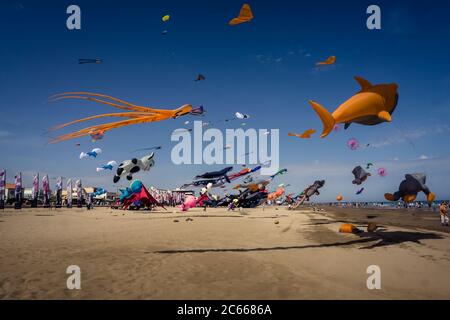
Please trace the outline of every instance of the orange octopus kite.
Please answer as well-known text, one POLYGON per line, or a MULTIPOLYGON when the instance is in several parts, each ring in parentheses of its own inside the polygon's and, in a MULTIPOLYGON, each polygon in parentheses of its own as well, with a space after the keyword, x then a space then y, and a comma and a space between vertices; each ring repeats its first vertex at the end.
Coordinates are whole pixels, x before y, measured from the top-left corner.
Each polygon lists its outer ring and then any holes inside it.
MULTIPOLYGON (((109 123, 91 126, 72 133, 62 135, 51 140, 50 143, 55 143, 63 141, 88 135, 92 135, 98 133, 104 133, 110 130, 121 127, 136 124, 166 120, 172 118, 174 119, 180 116, 187 115, 194 111, 198 114, 199 110, 195 109, 189 104, 184 105, 176 109, 171 110, 157 109, 135 105, 130 103, 107 95, 85 92, 68 92, 55 95, 50 97, 50 101, 57 101, 65 99, 80 99, 92 101, 112 106, 130 112, 111 113, 96 115, 59 125, 51 129, 51 131, 57 130, 73 124, 99 118, 110 117, 128 118, 129 119, 109 123)), ((201 112, 204 112, 201 106, 201 112)))

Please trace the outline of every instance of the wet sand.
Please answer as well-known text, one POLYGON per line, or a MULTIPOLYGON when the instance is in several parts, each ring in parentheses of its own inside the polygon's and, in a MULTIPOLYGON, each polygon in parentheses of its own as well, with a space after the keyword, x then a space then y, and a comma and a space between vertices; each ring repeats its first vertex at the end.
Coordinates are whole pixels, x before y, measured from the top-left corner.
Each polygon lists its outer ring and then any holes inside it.
POLYGON ((223 209, 210 209, 205 213, 199 208, 182 214, 170 208, 167 212, 122 211, 100 208, 89 211, 82 209, 25 209, 19 212, 12 210, 0 211, 0 298, 5 299, 450 299, 450 235, 439 228, 439 216, 423 218, 423 225, 387 217, 386 213, 376 212, 382 217, 364 218, 366 211, 334 210, 324 207, 328 211, 314 212, 308 207, 293 212, 283 208, 247 209, 243 212, 230 213, 223 209), (337 232, 342 221, 351 221, 363 229, 368 220, 379 222, 383 226, 376 233, 342 234, 337 232), (369 290, 366 285, 367 276, 366 270, 369 265, 378 265, 381 269, 381 290, 369 290), (78 265, 81 269, 81 290, 68 290, 66 268, 70 265, 78 265))

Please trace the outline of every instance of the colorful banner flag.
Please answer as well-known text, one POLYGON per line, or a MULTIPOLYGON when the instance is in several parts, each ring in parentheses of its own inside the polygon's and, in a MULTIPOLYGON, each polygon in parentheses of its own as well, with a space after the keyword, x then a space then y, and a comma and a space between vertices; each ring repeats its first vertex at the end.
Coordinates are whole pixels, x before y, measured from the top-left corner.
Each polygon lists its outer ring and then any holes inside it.
POLYGON ((55 207, 57 208, 61 208, 62 202, 62 177, 58 177, 57 179, 56 188, 56 203, 55 207))
POLYGON ((73 202, 72 196, 73 188, 72 183, 72 179, 69 178, 67 181, 66 185, 67 195, 67 207, 70 208, 72 207, 72 200, 73 202))
POLYGON ((22 178, 21 173, 18 173, 15 177, 15 209, 21 209, 22 207, 22 178))
POLYGON ((44 175, 42 179, 43 190, 44 202, 44 207, 47 208, 50 206, 49 199, 49 194, 50 190, 49 183, 48 175, 44 175))
POLYGON ((39 173, 38 173, 33 176, 32 196, 31 208, 32 207, 37 207, 38 202, 39 190, 39 173))
POLYGON ((80 208, 82 207, 82 185, 81 180, 77 180, 76 182, 77 196, 77 207, 80 208))
POLYGON ((5 203, 5 199, 6 181, 6 170, 1 170, 0 173, 0 209, 4 209, 5 203))

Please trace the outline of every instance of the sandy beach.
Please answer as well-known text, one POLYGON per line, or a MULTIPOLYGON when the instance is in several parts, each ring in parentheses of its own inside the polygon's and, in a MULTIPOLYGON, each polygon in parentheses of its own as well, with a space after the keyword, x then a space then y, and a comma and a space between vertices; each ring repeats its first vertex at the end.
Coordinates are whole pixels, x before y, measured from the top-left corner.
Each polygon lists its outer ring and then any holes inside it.
POLYGON ((209 209, 205 212, 198 208, 183 214, 172 208, 165 212, 126 211, 97 208, 91 211, 84 209, 24 209, 18 212, 11 209, 0 212, 0 299, 450 299, 450 236, 447 229, 440 230, 438 214, 426 213, 421 220, 413 217, 414 213, 403 213, 408 219, 398 218, 404 210, 398 210, 389 216, 381 211, 362 209, 335 209, 323 207, 324 211, 314 212, 309 207, 292 212, 283 207, 278 208, 266 207, 229 213, 224 209, 209 209), (342 222, 352 222, 364 230, 368 221, 376 221, 381 227, 376 233, 341 234, 337 231, 342 222), (365 272, 369 265, 378 265, 381 269, 381 290, 369 290, 365 284, 369 275, 365 272), (81 268, 81 290, 68 290, 66 269, 71 264, 81 268))

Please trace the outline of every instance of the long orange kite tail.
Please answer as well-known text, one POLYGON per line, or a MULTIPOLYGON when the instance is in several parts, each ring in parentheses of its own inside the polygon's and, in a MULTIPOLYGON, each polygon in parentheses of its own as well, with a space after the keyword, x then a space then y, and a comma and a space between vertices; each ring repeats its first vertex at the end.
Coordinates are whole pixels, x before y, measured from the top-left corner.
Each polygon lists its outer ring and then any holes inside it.
POLYGON ((138 106, 122 100, 109 96, 101 94, 85 92, 67 92, 65 93, 57 94, 50 97, 49 99, 53 102, 65 99, 80 99, 92 101, 108 105, 125 110, 128 110, 138 112, 142 112, 159 113, 168 115, 173 116, 175 110, 159 109, 148 107, 138 106), (125 105, 120 105, 112 102, 99 99, 92 97, 100 97, 124 104, 125 105))
POLYGON ((64 124, 58 125, 54 127, 51 128, 50 131, 53 131, 61 129, 70 125, 87 121, 94 119, 102 118, 107 117, 117 117, 132 118, 136 118, 144 116, 149 116, 149 113, 135 112, 130 112, 126 113, 116 113, 102 114, 88 117, 72 121, 64 124))
POLYGON ((100 94, 81 92, 67 92, 65 93, 57 94, 50 97, 49 99, 52 103, 60 100, 69 99, 78 99, 87 100, 95 102, 112 106, 120 109, 139 112, 149 112, 154 109, 135 105, 116 98, 100 94), (100 97, 114 101, 123 104, 123 105, 100 99, 94 97, 100 97))
POLYGON ((101 131, 106 132, 113 129, 135 124, 139 124, 144 123, 159 121, 167 119, 168 118, 160 115, 153 115, 151 116, 139 117, 139 118, 120 121, 88 127, 75 132, 62 135, 51 140, 50 141, 51 144, 72 139, 88 135, 92 133, 92 132, 96 132, 101 131))
POLYGON ((50 99, 55 99, 66 96, 74 96, 72 95, 81 96, 87 96, 84 98, 91 97, 98 97, 113 101, 121 104, 131 108, 142 108, 144 109, 140 111, 145 111, 146 107, 137 106, 137 105, 131 103, 111 96, 103 94, 87 92, 64 92, 66 93, 62 93, 51 96, 50 99))

